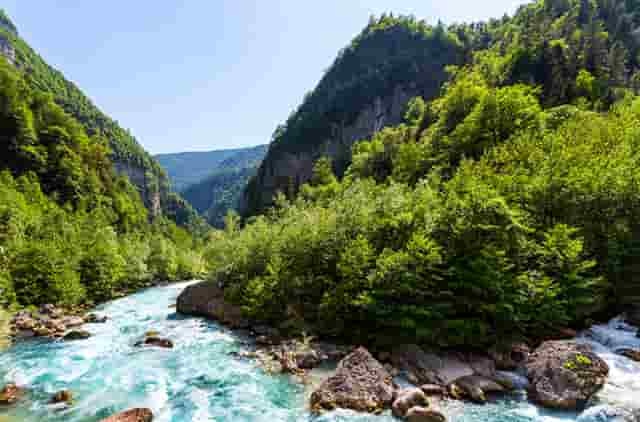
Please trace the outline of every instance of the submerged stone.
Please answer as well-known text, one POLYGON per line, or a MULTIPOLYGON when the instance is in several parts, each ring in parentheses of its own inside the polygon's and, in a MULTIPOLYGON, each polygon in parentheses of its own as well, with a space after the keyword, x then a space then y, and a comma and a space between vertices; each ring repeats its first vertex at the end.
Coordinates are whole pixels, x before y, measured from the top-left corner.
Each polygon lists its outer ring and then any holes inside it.
POLYGON ((101 422, 153 422, 153 414, 150 409, 142 408, 138 408, 129 410, 102 420, 101 422))

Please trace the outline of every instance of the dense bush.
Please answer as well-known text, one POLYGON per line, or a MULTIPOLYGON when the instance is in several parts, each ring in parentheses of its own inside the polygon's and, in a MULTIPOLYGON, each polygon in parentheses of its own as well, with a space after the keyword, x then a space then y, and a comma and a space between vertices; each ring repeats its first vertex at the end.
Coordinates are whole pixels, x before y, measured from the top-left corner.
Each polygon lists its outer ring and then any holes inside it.
MULTIPOLYGON (((384 130, 353 148, 353 163, 342 183, 332 175, 330 161, 319 160, 314 178, 291 203, 280 197, 277 207, 267 215, 253 219, 240 231, 236 220, 230 217, 227 229, 216 233, 206 254, 212 267, 211 278, 226 285, 229 299, 243 305, 249 316, 292 327, 308 327, 322 334, 376 342, 408 340, 445 346, 477 346, 514 336, 543 333, 553 327, 581 324, 590 316, 616 304, 612 291, 622 291, 633 283, 628 263, 637 251, 634 235, 639 232, 640 100, 630 96, 603 114, 584 109, 599 107, 588 98, 577 99, 578 107, 542 109, 543 92, 525 85, 495 86, 477 68, 457 70, 442 97, 428 104, 419 99, 410 103, 405 124, 384 130)), ((483 60, 498 59, 490 55, 483 60)))

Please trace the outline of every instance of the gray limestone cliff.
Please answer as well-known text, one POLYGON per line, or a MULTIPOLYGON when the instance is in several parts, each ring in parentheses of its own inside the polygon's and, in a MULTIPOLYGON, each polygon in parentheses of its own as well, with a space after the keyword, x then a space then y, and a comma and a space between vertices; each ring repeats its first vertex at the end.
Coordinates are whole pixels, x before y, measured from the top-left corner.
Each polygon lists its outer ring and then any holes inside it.
POLYGON ((287 192, 292 186, 296 188, 310 180, 312 176, 315 162, 321 157, 326 156, 332 159, 339 175, 345 170, 350 160, 351 148, 357 141, 370 138, 374 134, 386 127, 398 125, 402 122, 407 104, 412 98, 424 94, 414 86, 396 86, 391 95, 383 97, 377 97, 367 106, 359 112, 355 120, 349 124, 333 124, 331 128, 332 136, 320 144, 305 151, 299 152, 276 151, 272 148, 268 153, 253 182, 256 187, 245 191, 240 204, 240 213, 246 214, 254 209, 261 209, 273 203, 273 199, 278 192, 287 192))

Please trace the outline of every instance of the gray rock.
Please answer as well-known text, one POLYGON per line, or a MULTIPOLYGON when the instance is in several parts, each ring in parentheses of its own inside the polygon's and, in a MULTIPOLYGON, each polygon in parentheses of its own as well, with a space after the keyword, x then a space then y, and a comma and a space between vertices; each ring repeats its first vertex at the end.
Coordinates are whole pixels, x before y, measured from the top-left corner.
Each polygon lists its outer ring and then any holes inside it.
POLYGON ((488 394, 495 393, 504 393, 506 388, 491 379, 480 375, 473 375, 471 376, 466 376, 456 380, 454 384, 458 386, 464 393, 468 397, 477 402, 482 403, 486 402, 488 394))
POLYGON ((71 331, 64 336, 64 341, 69 341, 82 340, 90 338, 92 335, 88 331, 80 330, 73 330, 75 331, 71 331))
POLYGON ((466 376, 473 375, 474 371, 471 365, 456 355, 444 353, 426 352, 416 345, 403 345, 396 348, 392 354, 392 361, 394 366, 407 373, 411 379, 412 377, 415 384, 430 384, 447 385, 459 378, 466 376))
POLYGON ((392 408, 393 415, 398 418, 405 418, 409 409, 418 406, 422 406, 426 407, 429 403, 425 394, 420 388, 409 388, 399 391, 397 394, 397 398, 393 401, 392 408))
POLYGON ((410 409, 408 412, 406 417, 408 422, 446 422, 446 417, 440 410, 436 408, 432 408, 418 407, 418 406, 410 409))
POLYGON ((212 319, 234 328, 248 328, 250 325, 248 320, 244 318, 240 307, 227 302, 224 297, 224 291, 213 282, 203 282, 187 287, 179 296, 177 302, 177 311, 184 314, 197 316, 201 316, 212 319))
POLYGON ((311 395, 310 401, 311 409, 316 412, 338 408, 343 408, 357 411, 374 413, 379 412, 390 406, 393 399, 394 388, 391 376, 377 360, 364 348, 359 348, 341 361, 338 365, 335 374, 324 381, 311 395))
POLYGON ((605 384, 609 371, 608 364, 594 353, 590 346, 572 341, 549 341, 542 344, 530 357, 526 365, 527 375, 530 381, 530 396, 536 402, 545 407, 568 410, 576 410, 584 408, 588 400, 605 384))

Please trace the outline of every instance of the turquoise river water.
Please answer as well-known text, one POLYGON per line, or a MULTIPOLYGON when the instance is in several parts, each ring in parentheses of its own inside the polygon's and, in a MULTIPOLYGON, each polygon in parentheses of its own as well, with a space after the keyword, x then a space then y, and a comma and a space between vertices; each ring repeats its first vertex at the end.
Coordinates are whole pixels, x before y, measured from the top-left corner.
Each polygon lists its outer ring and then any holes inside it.
MULTIPOLYGON (((241 421, 390 422, 394 420, 390 415, 374 416, 341 411, 321 416, 312 416, 305 407, 309 389, 286 376, 267 375, 251 361, 237 357, 236 353, 249 348, 246 340, 215 324, 201 319, 178 316, 172 306, 185 284, 150 289, 131 296, 102 305, 96 312, 110 316, 108 323, 84 326, 94 335, 91 339, 75 342, 57 342, 31 341, 18 344, 0 354, 0 385, 11 382, 30 388, 29 397, 16 407, 0 409, 0 422, 12 421, 95 422, 114 413, 134 407, 150 407, 159 422, 241 421), (175 348, 170 350, 133 347, 150 330, 158 331, 175 342, 175 348), (49 405, 48 401, 52 394, 63 389, 72 390, 76 399, 73 406, 67 409, 49 405)), ((632 420, 629 412, 640 407, 640 365, 613 353, 620 347, 640 347, 640 339, 636 338, 634 329, 618 320, 614 320, 607 325, 595 326, 580 337, 583 341, 591 343, 612 368, 609 382, 587 410, 579 414, 564 414, 545 411, 527 402, 524 392, 500 399, 483 406, 458 403, 447 404, 445 408, 450 422, 527 422, 531 421, 562 422, 567 421, 596 422, 632 420)), ((513 378, 525 385, 523 377, 512 373, 513 378)))

